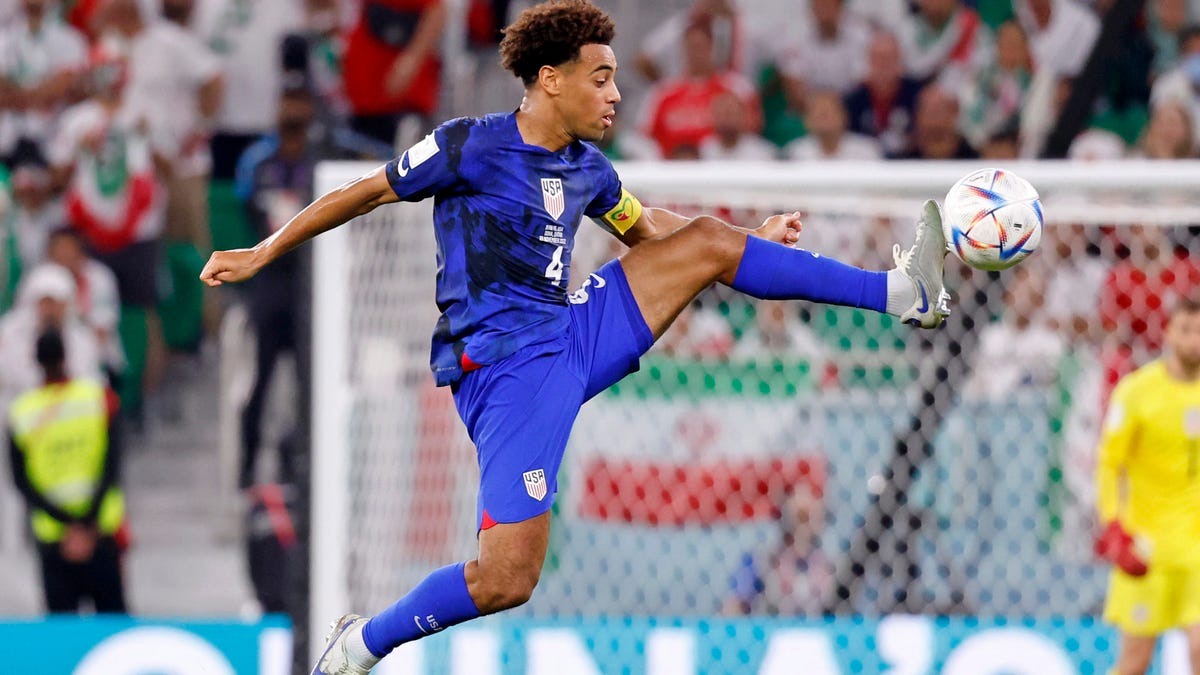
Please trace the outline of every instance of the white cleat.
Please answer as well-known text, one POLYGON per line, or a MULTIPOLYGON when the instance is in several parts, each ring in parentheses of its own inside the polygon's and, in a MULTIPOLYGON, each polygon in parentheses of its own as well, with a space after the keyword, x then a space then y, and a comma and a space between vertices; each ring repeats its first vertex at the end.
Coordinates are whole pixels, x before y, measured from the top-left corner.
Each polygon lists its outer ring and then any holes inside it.
POLYGON ((346 645, 346 637, 350 628, 359 624, 366 623, 367 618, 354 614, 346 614, 331 624, 331 632, 326 636, 327 646, 310 675, 368 675, 372 668, 363 668, 352 662, 347 652, 346 645))
POLYGON ((950 313, 949 305, 950 295, 945 289, 943 279, 944 259, 948 249, 943 231, 941 209, 935 200, 926 200, 917 226, 914 244, 907 250, 902 250, 898 244, 894 245, 893 256, 897 269, 913 282, 916 299, 911 307, 899 316, 902 322, 924 328, 936 328, 950 313))

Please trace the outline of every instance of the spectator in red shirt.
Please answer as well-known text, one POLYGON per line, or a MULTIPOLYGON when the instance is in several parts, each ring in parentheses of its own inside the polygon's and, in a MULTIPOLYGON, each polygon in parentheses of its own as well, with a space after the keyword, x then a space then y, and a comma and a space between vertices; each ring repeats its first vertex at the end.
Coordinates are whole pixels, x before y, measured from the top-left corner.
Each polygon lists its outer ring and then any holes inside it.
POLYGON ((442 0, 366 0, 347 38, 342 70, 346 94, 352 110, 352 126, 354 130, 386 143, 400 145, 416 138, 397 140, 397 128, 405 117, 417 116, 422 130, 439 102, 441 61, 438 50, 446 18, 446 10, 442 0))
POLYGON ((749 120, 746 128, 755 132, 761 128, 761 112, 753 86, 742 76, 731 71, 719 71, 715 64, 713 54, 713 32, 710 18, 692 21, 685 32, 683 46, 686 73, 680 78, 657 85, 650 93, 642 115, 642 132, 656 143, 663 158, 679 157, 679 148, 697 148, 714 130, 713 108, 714 100, 724 93, 732 93, 745 101, 749 120))

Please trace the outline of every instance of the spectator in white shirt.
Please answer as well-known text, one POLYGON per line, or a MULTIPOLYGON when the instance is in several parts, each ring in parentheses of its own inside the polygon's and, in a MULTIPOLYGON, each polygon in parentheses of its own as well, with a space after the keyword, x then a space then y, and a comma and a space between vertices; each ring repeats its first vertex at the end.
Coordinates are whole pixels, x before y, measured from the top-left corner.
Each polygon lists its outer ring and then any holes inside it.
POLYGON ((778 149, 764 138, 748 131, 751 116, 744 101, 738 96, 728 91, 716 96, 712 102, 713 133, 701 142, 699 150, 700 160, 768 160, 777 158, 778 149))
POLYGON ((7 403, 20 393, 41 385, 43 374, 35 359, 35 346, 38 335, 47 328, 53 327, 61 331, 67 350, 67 371, 72 378, 85 378, 102 383, 98 350, 94 336, 80 321, 74 309, 75 285, 70 273, 60 266, 48 263, 35 268, 25 275, 19 288, 17 304, 12 310, 0 317, 0 399, 7 403))
POLYGON ((207 190, 211 163, 209 141, 214 118, 221 106, 224 83, 220 60, 190 32, 175 23, 156 17, 145 18, 136 0, 105 0, 97 20, 103 41, 123 45, 130 69, 124 105, 131 117, 145 121, 155 154, 168 160, 166 238, 191 243, 204 255, 212 248, 208 221, 207 190))
POLYGON ((57 134, 49 146, 47 154, 58 184, 65 185, 64 201, 69 222, 84 238, 91 250, 113 269, 119 280, 122 299, 126 304, 152 310, 160 299, 157 291, 158 241, 163 229, 162 191, 143 118, 135 118, 122 103, 127 77, 127 62, 104 49, 96 49, 86 82, 92 96, 66 110, 57 134))
POLYGON ((979 70, 991 61, 993 54, 992 37, 976 11, 968 7, 960 0, 919 0, 917 13, 913 15, 907 31, 903 33, 907 38, 905 48, 908 71, 914 78, 924 81, 936 78, 946 89, 955 90, 971 81, 979 70))
POLYGON ((1053 75, 1073 77, 1079 74, 1088 59, 1100 31, 1100 21, 1092 11, 1074 0, 1015 0, 1014 6, 1018 20, 1028 35, 1036 71, 1049 70, 1053 75))
POLYGON ((232 179, 238 157, 249 144, 274 128, 281 88, 283 36, 303 28, 304 14, 301 0, 260 0, 250 3, 239 0, 197 0, 192 25, 197 35, 222 61, 226 86, 222 106, 216 117, 213 141, 214 179, 232 179))
POLYGON ((55 198, 52 176, 45 158, 36 145, 26 139, 20 143, 14 157, 11 177, 12 203, 8 216, 11 231, 14 236, 21 269, 28 270, 44 261, 47 241, 51 231, 63 224, 64 212, 61 200, 55 198))
POLYGON ((995 59, 980 70, 960 92, 961 115, 960 122, 965 137, 976 147, 982 147, 986 141, 997 133, 1019 128, 1020 116, 1032 79, 1032 61, 1025 32, 1016 21, 1007 21, 997 29, 995 59))
POLYGON ((18 0, 0 0, 0 26, 9 24, 16 19, 19 14, 19 9, 18 0))
POLYGON ((810 89, 831 89, 843 94, 848 93, 865 75, 867 68, 867 54, 871 38, 871 28, 862 18, 845 10, 844 0, 811 0, 809 20, 796 22, 794 34, 780 41, 785 47, 777 59, 779 69, 785 79, 802 82, 810 89))
POLYGON ((107 266, 88 255, 83 241, 77 232, 70 228, 61 228, 50 234, 46 252, 49 261, 62 267, 72 274, 76 289, 74 300, 75 312, 83 324, 93 331, 102 364, 110 377, 119 376, 125 369, 126 359, 118 331, 120 316, 120 302, 116 277, 107 266))
POLYGON ((872 160, 882 158, 882 151, 878 141, 870 137, 848 132, 847 112, 840 95, 835 91, 826 90, 811 92, 807 98, 805 109, 805 119, 808 135, 785 146, 785 154, 790 160, 872 160))
POLYGON ((21 13, 10 25, 0 24, 0 159, 6 159, 22 138, 43 146, 51 133, 55 118, 74 91, 76 80, 87 62, 87 46, 83 37, 74 29, 62 22, 51 9, 49 0, 22 0, 21 13))

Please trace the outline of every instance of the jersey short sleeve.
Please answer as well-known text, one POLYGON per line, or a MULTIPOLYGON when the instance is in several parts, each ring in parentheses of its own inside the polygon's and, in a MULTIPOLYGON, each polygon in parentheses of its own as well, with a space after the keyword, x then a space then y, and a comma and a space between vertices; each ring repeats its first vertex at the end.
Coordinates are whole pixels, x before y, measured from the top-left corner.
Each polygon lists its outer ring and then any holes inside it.
POLYGON ((596 219, 605 227, 616 234, 624 234, 640 217, 643 209, 641 204, 633 195, 623 188, 615 170, 605 157, 600 156, 597 180, 597 193, 585 210, 585 215, 596 219))
POLYGON ((401 201, 421 201, 457 184, 460 180, 459 163, 469 128, 459 122, 450 122, 436 129, 386 165, 385 171, 388 182, 401 201))

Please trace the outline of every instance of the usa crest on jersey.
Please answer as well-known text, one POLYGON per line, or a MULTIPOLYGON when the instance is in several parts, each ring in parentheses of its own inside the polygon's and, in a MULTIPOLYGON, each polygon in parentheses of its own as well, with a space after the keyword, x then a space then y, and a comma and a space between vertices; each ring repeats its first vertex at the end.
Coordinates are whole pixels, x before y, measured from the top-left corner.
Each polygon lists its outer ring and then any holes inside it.
POLYGON ((541 182, 544 202, 544 206, 547 212, 553 219, 557 220, 565 210, 565 203, 562 182, 560 178, 542 178, 541 182))
POLYGON ((543 469, 537 469, 523 473, 526 490, 530 497, 539 501, 543 500, 547 493, 547 485, 543 469))

